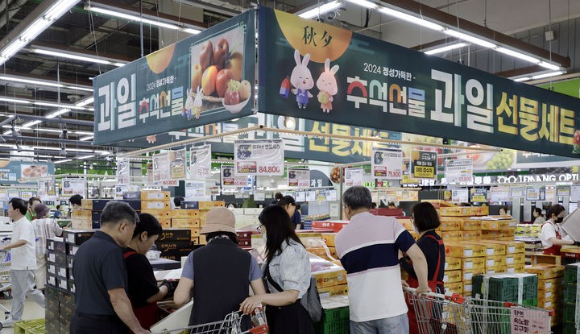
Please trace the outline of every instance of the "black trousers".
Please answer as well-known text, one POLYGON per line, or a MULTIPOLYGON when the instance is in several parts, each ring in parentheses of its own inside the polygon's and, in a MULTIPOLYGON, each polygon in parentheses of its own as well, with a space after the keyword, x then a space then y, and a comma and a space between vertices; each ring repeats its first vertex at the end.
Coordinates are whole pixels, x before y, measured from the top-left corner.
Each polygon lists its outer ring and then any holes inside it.
POLYGON ((300 299, 294 303, 283 307, 267 306, 266 309, 266 315, 270 332, 270 334, 314 334, 315 332, 313 323, 308 313, 300 303, 300 299))
POLYGON ((120 319, 116 317, 98 316, 94 316, 74 314, 71 320, 70 329, 70 334, 128 334, 131 332, 128 328, 120 319))

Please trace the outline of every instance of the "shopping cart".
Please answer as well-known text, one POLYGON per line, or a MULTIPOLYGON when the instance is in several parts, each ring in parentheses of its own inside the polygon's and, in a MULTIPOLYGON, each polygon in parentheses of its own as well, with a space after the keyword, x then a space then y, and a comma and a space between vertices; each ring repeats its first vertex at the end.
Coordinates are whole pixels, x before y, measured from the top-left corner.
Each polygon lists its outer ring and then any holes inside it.
MULTIPOLYGON (((11 285, 10 266, 11 262, 10 251, 0 251, 0 291, 5 299, 11 299, 11 290, 10 292, 11 285)), ((4 305, 0 304, 0 312, 4 312, 4 318, 0 320, 8 319, 10 315, 10 311, 4 305)), ((0 242, 0 246, 5 246, 11 243, 11 237, 4 237, 0 242)), ((0 332, 3 328, 3 326, 0 322, 0 332)))
POLYGON ((420 334, 521 334, 525 333, 546 334, 551 333, 551 318, 553 311, 539 308, 519 306, 513 303, 462 297, 456 294, 450 295, 445 295, 433 293, 428 293, 415 296, 415 289, 405 288, 406 298, 415 310, 419 330, 420 334))
POLYGON ((248 316, 244 316, 240 311, 230 313, 221 321, 191 326, 179 329, 167 330, 169 331, 156 332, 153 334, 246 334, 250 333, 255 334, 263 334, 268 333, 269 329, 266 323, 266 319, 261 308, 257 308, 253 313, 251 317, 251 328, 244 330, 244 323, 247 322, 248 316))

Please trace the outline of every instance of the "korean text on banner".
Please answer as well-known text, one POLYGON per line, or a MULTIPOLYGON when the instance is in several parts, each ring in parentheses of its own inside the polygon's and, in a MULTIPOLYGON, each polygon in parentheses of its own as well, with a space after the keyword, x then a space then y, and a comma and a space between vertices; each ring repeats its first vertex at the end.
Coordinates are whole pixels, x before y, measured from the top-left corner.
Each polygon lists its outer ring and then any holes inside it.
POLYGON ((458 159, 456 160, 446 160, 445 171, 445 177, 448 184, 467 184, 473 181, 473 159, 458 159))
POLYGON ((457 203, 468 203, 469 201, 469 190, 467 189, 455 189, 457 190, 452 190, 452 202, 457 203))
POLYGON ((441 58, 432 56, 326 24, 261 6, 258 10, 259 24, 258 58, 259 69, 258 110, 274 114, 331 122, 459 140, 515 149, 575 158, 580 157, 580 106, 575 98, 503 78, 441 58))
POLYGON ((288 176, 288 186, 291 187, 309 187, 310 185, 310 170, 306 169, 289 168, 287 172, 288 176))
POLYGON ((149 136, 148 141, 156 141, 155 134, 219 122, 252 114, 254 103, 255 62, 255 10, 249 10, 244 13, 137 60, 122 67, 103 74, 94 79, 95 131, 94 144, 104 144, 142 137, 149 136))
POLYGON ((130 164, 130 160, 125 158, 117 158, 116 164, 117 166, 116 176, 117 178, 117 184, 124 185, 128 185, 131 183, 130 164))
POLYGON ((241 140, 235 142, 235 154, 234 158, 235 170, 235 175, 283 175, 284 171, 284 144, 282 140, 278 139, 276 140, 241 140))
POLYGON ((62 194, 66 196, 71 196, 77 194, 84 196, 86 189, 86 181, 85 179, 73 178, 66 178, 62 180, 62 188, 63 186, 62 194))
POLYGON ((362 168, 346 168, 345 171, 345 186, 349 187, 352 186, 361 186, 363 185, 363 181, 364 171, 362 168))
POLYGON ((510 307, 510 315, 511 333, 514 334, 541 333, 550 333, 551 320, 548 310, 534 309, 529 309, 521 307, 510 307))
POLYGON ((158 182, 166 181, 170 180, 170 170, 169 153, 161 153, 153 156, 152 161, 153 159, 153 182, 157 183, 158 182))
POLYGON ((228 187, 244 187, 251 186, 251 184, 248 184, 248 178, 245 176, 235 175, 234 170, 234 166, 229 165, 227 166, 221 166, 221 185, 228 187))
POLYGON ((192 147, 190 153, 190 165, 191 177, 194 179, 203 179, 207 178, 211 176, 211 145, 205 145, 197 147, 192 147))
POLYGON ((434 179, 436 175, 437 169, 437 152, 420 151, 411 151, 411 171, 412 177, 422 179, 434 179))
POLYGON ((403 171, 403 154, 401 150, 395 149, 386 149, 374 147, 372 149, 372 177, 379 179, 394 179, 398 180, 402 179, 403 171))

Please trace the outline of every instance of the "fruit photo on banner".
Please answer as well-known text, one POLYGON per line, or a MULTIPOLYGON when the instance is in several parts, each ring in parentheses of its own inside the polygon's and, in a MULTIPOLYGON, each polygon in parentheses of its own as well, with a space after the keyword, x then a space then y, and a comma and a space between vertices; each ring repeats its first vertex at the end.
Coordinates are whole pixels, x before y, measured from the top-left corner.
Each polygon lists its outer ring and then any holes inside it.
POLYGON ((238 113, 247 105, 252 93, 252 85, 248 80, 244 80, 244 40, 247 36, 242 25, 235 28, 202 41, 198 41, 190 47, 191 63, 191 85, 187 92, 187 97, 183 114, 189 121, 193 118, 199 119, 204 112, 209 112, 214 109, 224 108, 232 113, 238 113))

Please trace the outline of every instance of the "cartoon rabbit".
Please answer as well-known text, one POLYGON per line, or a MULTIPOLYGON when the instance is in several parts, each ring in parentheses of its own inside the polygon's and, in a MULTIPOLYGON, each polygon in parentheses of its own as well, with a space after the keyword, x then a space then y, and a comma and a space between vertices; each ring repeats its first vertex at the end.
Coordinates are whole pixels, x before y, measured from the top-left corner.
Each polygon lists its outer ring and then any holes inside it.
POLYGON ((195 118, 198 119, 200 118, 200 114, 202 110, 203 100, 202 100, 204 95, 202 91, 202 89, 200 85, 197 89, 197 93, 194 101, 193 102, 193 112, 195 112, 195 118))
POLYGON ((310 55, 308 54, 305 55, 302 61, 298 50, 295 50, 294 57, 295 57, 296 65, 293 70, 291 76, 291 83, 294 88, 291 92, 296 95, 296 99, 299 108, 304 109, 306 108, 309 98, 312 98, 314 96, 308 91, 314 87, 314 82, 310 71, 307 66, 310 59, 310 55))
POLYGON ((192 117, 192 113, 195 113, 195 118, 199 120, 203 102, 202 100, 203 96, 202 88, 198 85, 196 96, 194 100, 193 93, 192 89, 188 90, 187 94, 187 98, 182 112, 182 116, 187 118, 188 122, 192 117))
POLYGON ((187 98, 184 106, 182 112, 182 116, 187 118, 187 120, 191 120, 192 114, 192 109, 194 105, 193 93, 191 89, 187 91, 187 98))
POLYGON ((337 82, 335 76, 336 72, 339 70, 339 66, 335 65, 330 69, 330 62, 329 58, 327 58, 324 65, 326 70, 322 73, 317 81, 316 86, 320 91, 317 96, 318 100, 321 104, 321 108, 323 112, 328 113, 332 110, 333 95, 335 95, 338 93, 338 89, 337 82))

